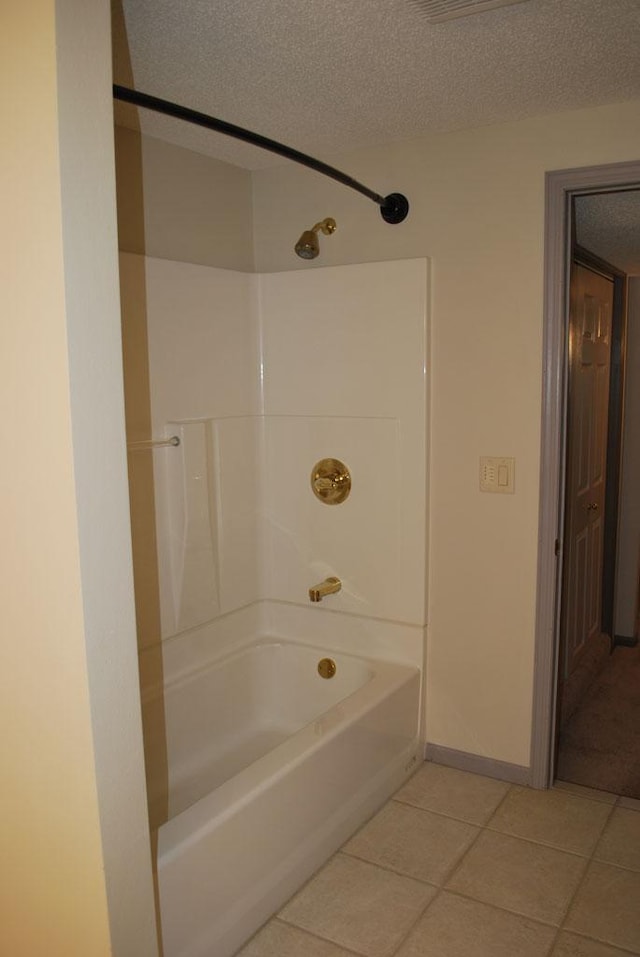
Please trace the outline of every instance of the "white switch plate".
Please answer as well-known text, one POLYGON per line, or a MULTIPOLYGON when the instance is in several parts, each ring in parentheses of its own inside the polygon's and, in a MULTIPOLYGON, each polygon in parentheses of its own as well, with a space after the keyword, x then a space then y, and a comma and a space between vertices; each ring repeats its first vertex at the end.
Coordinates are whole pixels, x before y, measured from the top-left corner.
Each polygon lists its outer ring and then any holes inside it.
POLYGON ((513 494, 515 490, 515 457, 501 457, 481 456, 480 461, 480 491, 507 494, 513 494))

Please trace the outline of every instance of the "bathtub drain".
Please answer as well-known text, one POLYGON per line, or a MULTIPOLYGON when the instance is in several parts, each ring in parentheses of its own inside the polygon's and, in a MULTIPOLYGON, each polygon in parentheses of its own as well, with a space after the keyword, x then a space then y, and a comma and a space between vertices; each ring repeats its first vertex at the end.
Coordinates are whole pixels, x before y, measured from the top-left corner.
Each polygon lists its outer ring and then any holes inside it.
POLYGON ((321 677, 327 679, 331 678, 335 675, 337 668, 334 660, 327 657, 320 660, 317 667, 318 672, 321 677))

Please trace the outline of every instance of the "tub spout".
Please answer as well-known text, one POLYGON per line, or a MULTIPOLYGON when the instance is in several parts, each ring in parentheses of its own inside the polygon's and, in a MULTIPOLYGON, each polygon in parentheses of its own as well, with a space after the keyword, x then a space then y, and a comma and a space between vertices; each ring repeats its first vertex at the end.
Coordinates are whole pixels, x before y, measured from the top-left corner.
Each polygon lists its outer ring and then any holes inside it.
POLYGON ((342 584, 339 578, 333 576, 327 578, 322 582, 314 586, 309 589, 309 599, 313 602, 318 602, 328 595, 339 592, 342 588, 342 584))

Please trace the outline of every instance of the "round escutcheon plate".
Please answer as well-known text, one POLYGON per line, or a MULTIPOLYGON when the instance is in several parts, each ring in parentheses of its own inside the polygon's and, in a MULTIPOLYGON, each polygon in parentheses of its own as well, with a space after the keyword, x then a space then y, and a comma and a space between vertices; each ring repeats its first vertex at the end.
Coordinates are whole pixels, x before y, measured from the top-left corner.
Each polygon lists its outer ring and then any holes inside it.
POLYGON ((324 504, 333 505, 343 503, 350 494, 352 481, 349 471, 345 464, 336 458, 325 458, 314 465, 311 474, 311 488, 318 499, 324 504))

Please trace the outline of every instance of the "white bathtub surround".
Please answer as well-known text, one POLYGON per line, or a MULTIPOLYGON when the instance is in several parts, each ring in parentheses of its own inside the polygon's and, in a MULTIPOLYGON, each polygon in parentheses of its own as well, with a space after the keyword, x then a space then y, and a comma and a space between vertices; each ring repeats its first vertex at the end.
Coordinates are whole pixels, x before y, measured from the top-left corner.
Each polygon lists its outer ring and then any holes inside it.
MULTIPOLYGON (((260 420, 259 336, 257 330, 254 277, 249 274, 122 253, 120 257, 121 294, 126 358, 125 371, 129 441, 180 434, 184 445, 130 456, 133 484, 153 456, 153 497, 155 501, 155 533, 158 544, 155 569, 143 567, 135 585, 138 617, 156 623, 160 605, 161 635, 155 629, 139 635, 139 646, 145 647, 254 601, 258 597, 257 558, 260 554, 255 515, 259 500, 250 483, 257 481, 260 420), (137 383, 148 364, 150 423, 139 421, 138 407, 144 400, 137 383), (142 424, 151 434, 138 434, 142 424), (145 616, 139 609, 151 607, 145 616)), ((138 540, 134 534, 134 564, 140 567, 149 560, 145 550, 148 533, 138 540)))
POLYGON ((265 548, 266 598, 306 605, 308 586, 331 574, 343 581, 342 593, 326 601, 331 609, 424 626, 426 597, 426 367, 427 261, 417 259, 261 275, 260 296, 266 426, 265 548), (309 474, 316 460, 326 456, 337 457, 346 464, 352 475, 352 492, 345 503, 328 508, 309 492, 309 474))
POLYGON ((264 636, 305 645, 321 646, 330 651, 342 651, 347 654, 412 665, 421 668, 427 628, 331 610, 325 603, 304 606, 285 602, 257 601, 164 641, 160 644, 141 650, 139 657, 143 673, 162 675, 163 684, 145 683, 145 689, 152 694, 167 684, 215 663, 232 652, 260 640, 264 636))
MULTIPOLYGON (((332 608, 328 599, 317 605, 277 601, 265 601, 260 604, 260 616, 263 623, 263 634, 274 635, 283 640, 307 643, 364 657, 373 657, 379 660, 409 664, 422 670, 427 627, 339 611, 332 608)), ((348 582, 343 582, 343 589, 350 587, 348 582)))
POLYGON ((263 419, 256 416, 235 416, 230 418, 172 422, 164 425, 164 432, 180 437, 180 446, 163 450, 154 460, 159 586, 162 636, 166 639, 253 603, 261 592, 260 453, 262 446, 263 419))
POLYGON ((159 540, 159 555, 167 558, 169 567, 160 570, 160 601, 163 632, 176 633, 216 617, 220 612, 217 551, 215 546, 217 535, 214 501, 213 450, 206 422, 178 423, 169 423, 165 431, 180 438, 180 445, 157 457, 157 469, 164 471, 165 483, 154 483, 167 493, 157 504, 166 510, 167 521, 162 524, 168 534, 168 541, 159 540))
POLYGON ((416 765, 420 675, 417 668, 335 654, 336 678, 322 679, 316 666, 326 649, 279 642, 260 642, 168 686, 165 697, 170 776, 170 806, 176 815, 158 830, 158 876, 165 957, 229 957, 399 785, 416 765))
POLYGON ((421 695, 426 627, 427 481, 427 262, 416 259, 257 276, 146 259, 123 257, 123 300, 146 304, 153 437, 179 433, 183 445, 153 453, 162 635, 147 635, 140 654, 151 813, 158 826, 158 874, 165 957, 227 957, 404 781, 421 751, 421 695), (342 459, 352 475, 352 493, 343 504, 327 507, 312 494, 309 477, 315 462, 328 456, 342 459), (340 577, 342 589, 311 605, 308 588, 329 576, 340 577), (328 654, 338 662, 337 681, 319 679, 314 666, 328 654), (345 673, 353 678, 338 695, 345 673))
POLYGON ((146 308, 153 435, 183 434, 184 446, 154 452, 158 562, 163 634, 165 638, 261 599, 307 605, 309 585, 333 573, 343 580, 343 590, 327 602, 331 609, 423 627, 426 601, 426 360, 427 265, 425 259, 372 263, 257 276, 206 267, 147 259, 122 253, 123 307, 146 308), (341 458, 351 470, 354 489, 345 504, 329 507, 319 502, 308 487, 312 464, 327 455, 341 458))
MULTIPOLYGON (((153 647, 141 651, 139 657, 141 663, 159 658, 164 683, 175 681, 201 667, 206 667, 232 651, 259 640, 265 633, 263 625, 264 619, 260 602, 254 602, 226 615, 222 615, 214 620, 167 639, 153 647)), ((155 689, 149 685, 148 690, 152 693, 155 689)))

